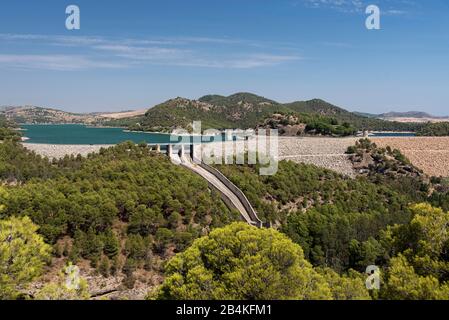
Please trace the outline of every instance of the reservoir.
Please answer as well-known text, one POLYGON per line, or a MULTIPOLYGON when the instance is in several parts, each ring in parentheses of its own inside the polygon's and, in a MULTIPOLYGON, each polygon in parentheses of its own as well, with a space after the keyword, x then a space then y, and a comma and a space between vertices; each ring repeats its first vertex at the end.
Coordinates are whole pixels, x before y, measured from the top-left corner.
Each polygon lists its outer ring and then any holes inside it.
MULTIPOLYGON (((171 140, 170 134, 135 132, 128 132, 122 128, 89 127, 89 126, 74 124, 50 125, 25 125, 20 125, 22 132, 22 136, 28 138, 27 143, 65 145, 102 145, 117 144, 126 141, 131 141, 137 143, 144 142, 150 144, 155 144, 176 143, 186 139, 189 140, 189 137, 178 137, 178 140, 171 140)), ((217 136, 213 139, 220 140, 222 136, 217 136)))
MULTIPOLYGON (((24 130, 21 135, 29 139, 25 142, 39 144, 72 145, 104 145, 117 144, 126 141, 131 141, 137 143, 144 142, 148 144, 164 144, 182 142, 188 143, 189 137, 177 137, 177 140, 171 140, 170 134, 138 132, 129 132, 122 128, 94 127, 78 124, 44 125, 24 125, 19 126, 24 130)), ((370 137, 405 137, 416 136, 412 133, 390 133, 376 132, 370 137)), ((221 141, 223 136, 214 136, 213 138, 205 137, 204 142, 215 141, 221 141)))

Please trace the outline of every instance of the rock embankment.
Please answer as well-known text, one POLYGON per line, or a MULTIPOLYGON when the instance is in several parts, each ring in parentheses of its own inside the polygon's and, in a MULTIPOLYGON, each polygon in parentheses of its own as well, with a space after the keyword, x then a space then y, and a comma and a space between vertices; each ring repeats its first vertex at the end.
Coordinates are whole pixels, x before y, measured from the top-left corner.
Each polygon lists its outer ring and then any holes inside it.
MULTIPOLYGON (((348 156, 345 153, 348 147, 355 144, 359 138, 352 137, 348 138, 300 137, 279 137, 279 159, 285 159, 300 163, 312 164, 330 169, 349 176, 354 176, 354 170, 348 156)), ((438 176, 449 177, 449 137, 398 137, 390 138, 383 137, 381 138, 369 138, 380 147, 385 147, 389 146, 400 150, 415 166, 421 169, 427 174, 433 176, 438 176)), ((49 158, 61 158, 68 154, 87 156, 88 153, 97 152, 102 148, 109 147, 113 145, 57 145, 24 143, 24 146, 33 151, 49 158)))
POLYGON ((396 138, 373 138, 371 140, 381 147, 388 147, 395 148, 401 151, 411 162, 415 166, 424 171, 427 175, 440 177, 449 177, 449 137, 400 137, 396 138))
POLYGON ((355 174, 352 164, 349 160, 349 156, 345 154, 349 146, 354 145, 359 138, 352 137, 348 138, 326 138, 322 137, 292 138, 279 138, 279 159, 289 160, 300 163, 312 164, 318 166, 333 170, 342 174, 353 177, 355 174))
POLYGON ((107 148, 113 145, 62 145, 42 144, 24 143, 23 145, 28 149, 50 159, 56 158, 57 159, 62 158, 66 155, 79 155, 86 156, 91 153, 97 152, 102 148, 107 148))
MULTIPOLYGON (((343 138, 305 137, 301 138, 297 137, 280 137, 278 147, 278 158, 281 160, 288 160, 300 163, 312 164, 333 170, 348 176, 354 176, 354 170, 345 152, 349 146, 354 145, 358 138, 343 138)), ((73 155, 81 154, 85 156, 93 152, 97 152, 102 148, 106 148, 113 145, 58 145, 42 144, 24 143, 25 147, 41 155, 51 159, 56 158, 63 158, 66 154, 73 155)), ((210 145, 215 151, 216 155, 221 146, 220 144, 210 145)))

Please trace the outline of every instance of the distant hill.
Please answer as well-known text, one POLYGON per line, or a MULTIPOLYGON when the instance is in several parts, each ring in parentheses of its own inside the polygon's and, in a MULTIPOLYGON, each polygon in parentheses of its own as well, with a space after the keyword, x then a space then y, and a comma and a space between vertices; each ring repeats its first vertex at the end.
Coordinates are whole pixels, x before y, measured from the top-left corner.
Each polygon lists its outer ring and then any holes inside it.
POLYGON ((76 114, 55 109, 39 107, 35 106, 21 106, 19 107, 3 107, 0 112, 5 118, 11 121, 18 123, 34 123, 38 124, 43 123, 82 123, 87 121, 88 119, 87 115, 76 114))
POLYGON ((338 132, 352 130, 391 131, 418 131, 424 124, 415 122, 427 122, 429 114, 416 112, 402 113, 388 113, 381 115, 376 115, 353 112, 320 99, 287 103, 280 103, 270 99, 250 93, 241 92, 229 96, 215 95, 207 95, 195 100, 178 97, 159 104, 148 110, 143 110, 109 113, 90 113, 82 114, 68 112, 55 109, 32 106, 8 107, 0 107, 0 113, 9 121, 20 123, 52 124, 63 123, 80 123, 96 125, 123 126, 133 130, 168 132, 176 128, 189 129, 193 121, 202 121, 202 129, 214 128, 216 129, 235 128, 245 129, 249 128, 264 127, 273 115, 285 115, 283 122, 290 116, 302 120, 297 125, 308 125, 318 131, 328 132, 329 125, 338 132), (405 116, 419 116, 420 118, 409 118, 405 116))
MULTIPOLYGON (((216 95, 211 95, 205 96, 197 100, 191 100, 179 97, 174 99, 169 100, 148 110, 143 119, 137 119, 141 121, 130 128, 132 129, 150 131, 170 131, 175 128, 183 128, 188 129, 193 121, 202 121, 202 129, 213 128, 219 129, 232 128, 253 128, 266 117, 277 112, 289 112, 290 110, 281 104, 271 100, 251 94, 245 93, 239 93, 227 97, 216 95)), ((130 119, 124 119, 126 122, 130 119)))
POLYGON ((4 106, 0 108, 0 115, 9 121, 16 123, 41 124, 86 124, 98 124, 111 119, 117 119, 136 116, 139 115, 143 115, 146 111, 132 111, 112 113, 73 113, 55 109, 33 106, 4 106))
POLYGON ((380 116, 376 114, 374 114, 354 111, 353 113, 360 116, 368 118, 377 118, 380 116))
POLYGON ((414 111, 409 111, 407 112, 392 112, 384 113, 377 116, 380 118, 438 118, 434 116, 424 112, 414 111))
POLYGON ((352 127, 358 130, 373 130, 406 131, 419 129, 418 125, 392 122, 368 117, 351 112, 320 99, 316 99, 283 104, 251 93, 239 93, 228 96, 209 95, 193 100, 182 98, 171 99, 148 110, 144 117, 127 118, 110 123, 114 125, 125 125, 134 130, 153 131, 170 131, 176 128, 188 129, 193 121, 202 121, 202 129, 209 128, 223 129, 228 128, 254 128, 261 125, 273 114, 281 114, 312 115, 313 117, 302 117, 314 122, 314 126, 320 126, 316 122, 332 123, 332 125, 343 125, 347 128, 352 127))
POLYGON ((374 115, 351 112, 347 110, 320 99, 315 99, 307 101, 299 101, 285 104, 286 107, 296 112, 311 114, 318 114, 322 116, 326 116, 335 118, 338 121, 342 123, 347 123, 353 126, 359 130, 384 131, 416 131, 422 126, 420 125, 409 123, 403 123, 386 121, 381 119, 377 119, 374 115))
POLYGON ((414 111, 410 111, 408 112, 391 112, 378 115, 378 118, 389 121, 393 121, 405 123, 428 123, 428 122, 432 123, 449 122, 449 117, 438 117, 424 112, 414 111))

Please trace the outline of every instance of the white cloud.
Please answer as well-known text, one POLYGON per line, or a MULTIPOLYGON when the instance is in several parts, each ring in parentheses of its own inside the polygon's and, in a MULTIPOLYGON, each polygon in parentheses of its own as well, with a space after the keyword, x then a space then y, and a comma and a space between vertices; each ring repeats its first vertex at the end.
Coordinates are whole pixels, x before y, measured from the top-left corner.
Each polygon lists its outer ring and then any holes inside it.
POLYGON ((298 0, 293 4, 297 7, 299 1, 307 7, 314 8, 323 8, 332 9, 343 12, 350 13, 364 13, 366 7, 371 4, 375 4, 379 6, 383 13, 391 15, 401 15, 407 13, 411 8, 416 6, 415 1, 411 0, 382 0, 378 1, 368 0, 298 0))
POLYGON ((330 8, 335 9, 346 12, 359 12, 363 10, 364 4, 362 0, 303 0, 306 6, 317 8, 330 8))
POLYGON ((90 60, 86 57, 73 55, 31 55, 9 54, 0 54, 0 66, 4 67, 24 69, 43 69, 57 71, 73 71, 94 68, 120 68, 125 66, 121 64, 90 60))
POLYGON ((241 56, 229 57, 225 57, 222 59, 213 60, 209 59, 192 59, 184 61, 175 62, 176 65, 182 66, 199 67, 220 68, 243 69, 248 69, 260 67, 266 67, 278 65, 282 63, 289 62, 302 59, 300 57, 292 56, 273 55, 265 54, 257 54, 253 55, 241 56))
POLYGON ((27 52, 0 54, 0 66, 67 71, 94 68, 112 68, 150 64, 155 65, 200 67, 207 68, 229 68, 236 69, 266 67, 299 60, 299 56, 293 53, 291 48, 288 53, 282 52, 282 45, 277 46, 253 41, 246 42, 238 39, 195 37, 147 39, 134 39, 130 38, 120 39, 100 37, 12 34, 0 34, 0 39, 13 44, 24 43, 33 48, 38 47, 40 52, 46 50, 51 52, 46 55, 32 55, 27 52), (66 51, 76 51, 78 55, 68 55, 66 51), (62 55, 55 52, 62 51, 62 55))

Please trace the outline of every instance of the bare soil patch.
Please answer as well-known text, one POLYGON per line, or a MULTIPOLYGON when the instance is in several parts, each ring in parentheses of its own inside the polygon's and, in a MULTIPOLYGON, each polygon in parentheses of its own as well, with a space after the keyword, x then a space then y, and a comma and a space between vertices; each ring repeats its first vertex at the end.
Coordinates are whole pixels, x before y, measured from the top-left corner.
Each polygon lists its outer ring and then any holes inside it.
POLYGON ((371 140, 381 147, 385 147, 389 146, 400 150, 412 163, 412 164, 421 169, 428 175, 435 176, 449 177, 449 137, 396 137, 392 138, 372 138, 371 140))

